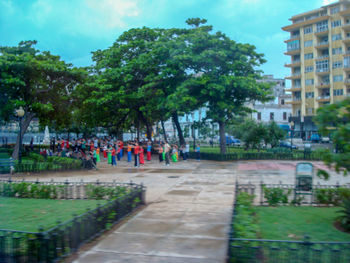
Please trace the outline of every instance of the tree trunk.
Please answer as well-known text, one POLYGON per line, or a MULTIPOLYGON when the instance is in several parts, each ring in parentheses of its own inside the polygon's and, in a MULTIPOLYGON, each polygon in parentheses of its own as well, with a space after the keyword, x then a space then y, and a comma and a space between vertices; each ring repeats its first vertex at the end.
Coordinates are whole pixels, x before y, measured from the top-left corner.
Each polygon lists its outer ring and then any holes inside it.
POLYGON ((222 121, 217 122, 219 123, 219 127, 220 143, 220 153, 222 154, 226 154, 226 144, 225 127, 225 123, 222 121))
POLYGON ((137 123, 137 140, 139 143, 140 139, 140 120, 138 120, 137 123))
POLYGON ((163 134, 165 142, 168 142, 166 133, 164 125, 164 121, 162 119, 161 121, 162 128, 163 130, 163 134))
POLYGON ((148 121, 146 123, 147 137, 148 140, 152 140, 152 135, 153 131, 152 126, 148 121))
MULTIPOLYGON (((21 126, 21 133, 22 134, 18 133, 16 141, 16 144, 14 150, 12 154, 12 158, 16 160, 18 159, 18 156, 20 144, 20 138, 22 138, 26 131, 29 126, 30 123, 34 117, 34 113, 26 113, 23 117, 20 124, 21 126)), ((23 145, 23 140, 22 143, 23 145)))
POLYGON ((180 145, 184 145, 185 144, 185 140, 183 134, 178 118, 178 116, 177 112, 174 112, 172 115, 173 120, 175 124, 178 134, 180 145))

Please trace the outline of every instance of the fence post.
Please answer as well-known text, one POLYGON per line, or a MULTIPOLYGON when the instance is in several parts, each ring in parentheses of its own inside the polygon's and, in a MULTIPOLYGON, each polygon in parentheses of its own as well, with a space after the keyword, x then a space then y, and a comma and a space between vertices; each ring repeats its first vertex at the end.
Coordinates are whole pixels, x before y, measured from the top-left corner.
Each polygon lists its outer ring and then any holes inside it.
POLYGON ((307 234, 306 236, 305 234, 303 242, 304 256, 303 262, 310 262, 310 257, 311 247, 312 243, 310 242, 310 238, 307 234))
POLYGON ((260 203, 261 207, 263 204, 264 192, 263 194, 264 183, 262 179, 260 182, 260 203))
POLYGON ((146 194, 145 188, 142 182, 141 183, 141 187, 140 185, 141 191, 141 199, 140 197, 141 201, 141 204, 144 205, 146 204, 145 194, 146 194))

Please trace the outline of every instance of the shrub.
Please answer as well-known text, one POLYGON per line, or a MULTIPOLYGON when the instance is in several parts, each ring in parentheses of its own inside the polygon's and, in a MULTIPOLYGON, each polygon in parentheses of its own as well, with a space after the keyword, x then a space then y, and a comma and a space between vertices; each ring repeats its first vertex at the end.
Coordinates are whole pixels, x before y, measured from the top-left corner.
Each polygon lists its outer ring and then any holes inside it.
POLYGON ((34 153, 30 152, 32 153, 29 153, 27 157, 30 159, 34 160, 36 162, 44 162, 45 160, 44 156, 40 155, 41 154, 34 153))
POLYGON ((255 214, 255 210, 252 203, 253 203, 254 196, 243 192, 237 196, 235 210, 236 208, 236 214, 234 222, 234 231, 235 237, 240 238, 245 238, 249 239, 249 238, 253 239, 257 237, 258 227, 256 220, 255 214))
POLYGON ((339 187, 341 188, 325 189, 317 189, 315 192, 316 198, 316 202, 322 204, 339 206, 342 202, 342 200, 350 198, 350 190, 349 188, 345 188, 339 187))
POLYGON ((350 198, 345 198, 341 204, 342 210, 341 210, 337 212, 342 214, 341 215, 337 217, 337 221, 340 222, 341 225, 345 230, 350 231, 350 198))
POLYGON ((263 189, 264 193, 264 197, 266 198, 269 205, 272 206, 276 206, 279 204, 287 204, 288 202, 288 197, 291 193, 292 190, 291 189, 285 190, 281 188, 268 188, 264 187, 263 189))

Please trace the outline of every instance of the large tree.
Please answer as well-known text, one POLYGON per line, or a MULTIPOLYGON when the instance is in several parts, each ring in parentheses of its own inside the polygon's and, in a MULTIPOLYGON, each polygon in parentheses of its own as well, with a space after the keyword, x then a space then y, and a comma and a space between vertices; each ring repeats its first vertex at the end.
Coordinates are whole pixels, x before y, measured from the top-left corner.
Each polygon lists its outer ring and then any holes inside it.
POLYGON ((72 102, 71 94, 77 84, 82 81, 84 75, 82 71, 73 67, 61 60, 59 56, 52 55, 47 51, 42 52, 34 48, 36 41, 21 42, 15 47, 0 47, 0 93, 3 101, 0 105, 0 116, 7 122, 14 114, 14 110, 20 106, 24 108, 25 114, 21 121, 22 134, 18 134, 16 146, 12 158, 17 159, 18 155, 20 136, 24 135, 30 123, 36 116, 42 124, 48 124, 55 119, 57 126, 64 126, 69 124, 72 109, 70 106, 72 102))
MULTIPOLYGON (((318 128, 322 135, 331 137, 333 142, 334 147, 334 151, 328 150, 324 156, 324 160, 326 164, 335 168, 337 172, 343 172, 344 176, 350 172, 350 98, 345 99, 345 100, 328 105, 318 109, 317 114, 315 118, 318 128)), ((327 178, 329 176, 327 172, 321 170, 318 174, 327 178)))
POLYGON ((253 45, 237 43, 221 32, 212 33, 212 27, 203 25, 207 20, 197 19, 188 19, 187 24, 194 26, 192 33, 188 41, 190 44, 191 52, 188 59, 191 60, 191 69, 198 75, 196 80, 199 85, 198 89, 192 89, 193 95, 197 97, 207 108, 207 118, 219 124, 220 144, 221 153, 226 153, 225 132, 225 126, 229 123, 236 117, 252 110, 247 106, 250 102, 257 101, 265 101, 269 99, 271 85, 266 83, 256 82, 260 78, 261 72, 256 68, 265 62, 262 54, 257 53, 253 45))

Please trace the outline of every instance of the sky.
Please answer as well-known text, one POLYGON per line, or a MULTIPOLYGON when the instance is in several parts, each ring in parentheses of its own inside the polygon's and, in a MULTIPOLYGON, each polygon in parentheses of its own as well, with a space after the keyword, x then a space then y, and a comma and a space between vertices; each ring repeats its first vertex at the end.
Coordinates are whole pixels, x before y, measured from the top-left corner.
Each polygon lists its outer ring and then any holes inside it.
POLYGON ((91 52, 110 47, 117 38, 124 32, 132 28, 145 27, 171 28, 175 27, 184 28, 186 19, 196 17, 208 19, 208 24, 213 25, 215 31, 221 31, 237 42, 253 44, 259 53, 263 53, 267 62, 261 68, 265 74, 272 74, 278 78, 284 78, 290 74, 290 70, 284 67, 285 63, 290 61, 290 57, 283 54, 286 50, 286 45, 283 41, 290 35, 281 28, 292 23, 288 19, 297 14, 309 11, 334 2, 330 0, 0 0, 0 46, 15 46, 22 40, 38 40, 37 48, 43 51, 47 50, 76 66, 88 66, 92 64, 91 52))

